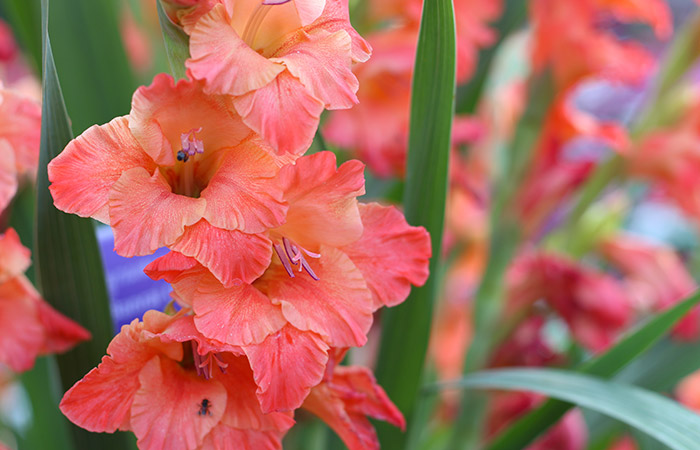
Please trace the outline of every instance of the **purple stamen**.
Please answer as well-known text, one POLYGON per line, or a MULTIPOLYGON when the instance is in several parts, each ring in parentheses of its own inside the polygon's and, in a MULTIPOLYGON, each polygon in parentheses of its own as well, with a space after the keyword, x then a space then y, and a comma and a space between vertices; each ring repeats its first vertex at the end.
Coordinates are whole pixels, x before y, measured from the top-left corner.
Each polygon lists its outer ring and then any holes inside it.
POLYGON ((287 3, 292 0, 265 0, 261 3, 264 5, 279 5, 287 3))
POLYGON ((181 133, 181 141, 182 151, 186 153, 190 156, 194 156, 196 154, 201 154, 204 152, 203 141, 197 139, 196 134, 202 131, 201 127, 194 129, 192 129, 186 133, 181 133))
POLYGON ((285 257, 284 250, 283 250, 281 245, 277 244, 273 244, 273 247, 284 267, 288 274, 291 278, 294 278, 295 276, 292 269, 288 259, 285 257))
POLYGON ((312 269, 304 257, 304 253, 308 256, 314 258, 320 258, 322 255, 311 252, 301 247, 294 243, 288 238, 284 237, 282 240, 283 245, 275 244, 273 246, 285 269, 290 277, 294 277, 292 265, 299 265, 299 272, 306 270, 309 275, 316 281, 320 279, 312 269))
POLYGON ((196 341, 191 341, 192 345, 194 365, 198 376, 202 376, 207 380, 213 378, 213 369, 214 365, 218 366, 222 373, 225 373, 225 369, 229 366, 224 362, 218 354, 207 353, 204 357, 198 353, 198 345, 196 341))

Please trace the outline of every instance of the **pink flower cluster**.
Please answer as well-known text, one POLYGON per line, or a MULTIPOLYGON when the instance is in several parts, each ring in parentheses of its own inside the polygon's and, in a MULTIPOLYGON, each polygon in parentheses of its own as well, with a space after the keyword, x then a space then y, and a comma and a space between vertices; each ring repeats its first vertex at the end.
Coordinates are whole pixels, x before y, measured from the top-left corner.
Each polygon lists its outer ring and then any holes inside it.
POLYGON ((369 416, 403 427, 404 419, 366 368, 339 365, 348 348, 365 345, 375 310, 404 302, 412 285, 422 285, 427 278, 430 241, 426 230, 408 225, 398 209, 357 200, 364 192, 363 164, 353 160, 338 166, 332 152, 303 155, 312 141, 323 109, 350 108, 356 101, 357 81, 351 71, 352 63, 369 59, 370 48, 349 24, 347 0, 213 1, 178 0, 168 3, 168 13, 190 36, 190 57, 187 61, 188 79, 177 82, 164 73, 134 93, 130 114, 100 126, 93 126, 69 144, 49 166, 50 189, 58 209, 106 223, 114 230, 116 252, 124 256, 147 255, 164 246, 171 251, 145 268, 148 276, 171 283, 175 306, 163 313, 152 310, 123 328, 110 345, 100 365, 67 391, 60 408, 77 425, 95 432, 134 431, 142 449, 279 449, 285 432, 294 424, 293 411, 303 407, 324 419, 353 450, 379 447, 369 416))

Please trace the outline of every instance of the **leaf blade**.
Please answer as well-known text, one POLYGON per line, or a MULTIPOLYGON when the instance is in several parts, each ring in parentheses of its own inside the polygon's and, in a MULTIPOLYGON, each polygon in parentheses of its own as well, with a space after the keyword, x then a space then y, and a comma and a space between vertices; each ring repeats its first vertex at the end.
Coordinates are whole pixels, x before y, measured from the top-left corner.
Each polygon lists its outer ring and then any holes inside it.
MULTIPOLYGON (((48 31, 48 0, 42 0, 43 86, 40 160, 37 178, 37 223, 35 241, 36 250, 35 259, 39 288, 45 300, 62 313, 78 322, 92 333, 92 340, 79 344, 72 350, 57 357, 62 386, 65 391, 99 363, 112 336, 112 324, 107 293, 100 256, 93 227, 90 220, 60 212, 54 206, 48 187, 49 183, 47 169, 48 162, 62 151, 65 146, 73 137, 53 57, 48 31)), ((77 427, 71 427, 77 449, 122 449, 130 447, 125 434, 106 435, 90 433, 77 427)))
POLYGON ((431 234, 433 253, 430 263, 430 277, 424 286, 414 289, 405 303, 383 313, 383 332, 376 374, 379 382, 406 417, 410 427, 406 434, 385 424, 378 424, 378 432, 383 449, 398 449, 403 447, 412 425, 424 363, 431 322, 433 302, 438 284, 439 262, 447 187, 447 173, 454 105, 456 60, 455 22, 452 2, 448 0, 424 1, 413 82, 407 172, 404 200, 406 218, 411 225, 423 225, 431 234))
MULTIPOLYGON (((671 308, 655 316, 645 324, 629 334, 604 354, 584 364, 579 370, 582 373, 604 377, 611 377, 657 342, 692 308, 700 302, 700 292, 696 293, 671 308)), ((513 448, 524 448, 540 434, 551 426, 571 408, 570 404, 561 401, 549 400, 538 408, 517 421, 497 437, 489 446, 489 450, 501 450, 513 448)))
POLYGON ((652 392, 631 385, 605 380, 596 377, 558 369, 527 369, 507 369, 478 372, 463 378, 449 386, 484 390, 492 389, 536 392, 553 397, 605 414, 633 427, 676 450, 694 450, 700 440, 700 416, 686 409, 674 401, 652 392))

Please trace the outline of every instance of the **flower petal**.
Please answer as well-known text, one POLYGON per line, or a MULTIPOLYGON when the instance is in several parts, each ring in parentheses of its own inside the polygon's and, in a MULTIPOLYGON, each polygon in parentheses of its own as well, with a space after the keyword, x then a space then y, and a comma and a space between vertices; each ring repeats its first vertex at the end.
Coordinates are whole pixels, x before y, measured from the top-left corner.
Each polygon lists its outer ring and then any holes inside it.
POLYGON ((314 333, 301 331, 288 324, 277 333, 267 338, 262 344, 244 347, 245 352, 250 362, 258 388, 257 395, 264 412, 294 410, 300 406, 313 387, 322 381, 328 359, 328 345, 318 336, 314 333))
POLYGON ((326 0, 293 0, 302 25, 306 26, 313 22, 321 15, 325 8, 326 0))
POLYGON ((141 167, 151 174, 156 167, 152 159, 144 152, 129 130, 126 117, 119 117, 104 125, 91 127, 73 141, 54 159, 48 164, 48 175, 51 182, 50 190, 53 196, 55 206, 62 211, 86 217, 92 217, 104 223, 109 223, 108 201, 110 189, 125 171, 135 167, 141 167))
POLYGON ((256 394, 257 386, 253 378, 253 374, 247 358, 226 355, 222 355, 224 362, 228 365, 226 375, 218 378, 227 390, 228 394, 227 408, 222 420, 222 424, 239 429, 286 431, 295 423, 291 413, 281 412, 272 412, 264 415, 256 394))
POLYGON ((349 244, 360 238, 363 228, 356 198, 365 193, 364 187, 363 164, 356 160, 348 161, 336 169, 336 158, 332 152, 320 152, 315 154, 302 157, 295 164, 284 167, 280 172, 280 182, 285 192, 285 198, 290 205, 285 224, 274 231, 279 234, 290 238, 304 247, 314 249, 319 245, 340 246, 349 244))
POLYGON ((358 205, 364 226, 364 232, 361 239, 342 248, 362 273, 373 295, 374 307, 394 306, 405 300, 409 293, 411 285, 420 286, 426 281, 429 273, 428 264, 431 253, 430 236, 424 228, 409 226, 402 213, 394 207, 385 207, 375 203, 358 205))
POLYGON ((281 224, 284 220, 287 209, 279 183, 277 179, 278 169, 274 159, 262 148, 253 141, 248 141, 228 151, 220 167, 209 183, 208 187, 202 192, 202 196, 207 202, 204 217, 213 225, 217 227, 232 230, 238 229, 247 233, 259 233, 281 224))
POLYGON ((181 147, 181 134, 186 133, 193 129, 202 129, 197 134, 197 138, 202 140, 204 149, 208 152, 224 147, 233 147, 250 134, 250 130, 246 127, 221 96, 206 95, 202 89, 202 83, 182 79, 176 83, 170 75, 158 74, 150 86, 142 86, 135 93, 132 100, 132 109, 128 117, 129 127, 133 135, 143 148, 160 166, 171 166, 175 164, 175 154, 181 147))
POLYGON ((269 238, 263 234, 248 234, 237 231, 224 230, 210 225, 206 220, 202 219, 194 225, 185 229, 185 233, 170 248, 175 251, 194 258, 211 271, 216 278, 226 286, 238 285, 242 283, 251 283, 256 279, 261 276, 271 261, 272 247, 269 238))
POLYGON ((277 76, 273 81, 263 87, 233 99, 233 104, 237 112, 242 116, 245 123, 274 147, 278 153, 289 153, 300 154, 306 151, 311 144, 319 123, 319 119, 324 107, 323 102, 312 95, 297 78, 293 77, 287 70, 277 76))
POLYGON ((340 30, 334 33, 318 30, 311 34, 300 33, 292 46, 283 50, 275 60, 283 61, 290 73, 299 79, 304 86, 318 99, 323 100, 327 109, 348 109, 358 102, 356 95, 359 86, 359 82, 350 69, 352 63, 350 55, 351 51, 351 39, 346 31, 340 30))
POLYGON ((286 319, 298 329, 313 331, 324 337, 331 346, 338 347, 363 346, 367 339, 366 335, 372 323, 372 297, 362 275, 347 256, 339 250, 329 247, 321 247, 321 259, 309 261, 310 266, 319 278, 315 280, 305 273, 300 273, 292 279, 275 257, 273 265, 265 275, 270 297, 273 303, 282 305, 282 311, 286 319))
POLYGON ((403 415, 391 401, 382 387, 378 385, 375 378, 368 368, 356 366, 337 366, 333 374, 331 384, 336 392, 343 400, 347 411, 358 413, 369 416, 375 419, 387 422, 403 430, 406 425, 403 415))
POLYGON ((281 437, 282 433, 270 431, 243 430, 229 427, 219 423, 206 437, 202 449, 231 450, 278 450, 282 449, 281 437))
POLYGON ((271 303, 269 299, 254 287, 248 284, 226 288, 212 276, 205 276, 200 280, 199 285, 194 297, 193 305, 195 313, 195 324, 198 330, 207 337, 227 344, 240 346, 260 343, 269 335, 276 332, 284 326, 286 322, 279 308, 271 303))
POLYGON ((203 198, 196 199, 174 194, 162 174, 157 169, 152 177, 143 167, 136 167, 125 172, 113 186, 109 196, 110 220, 115 236, 115 249, 120 255, 129 257, 150 254, 159 248, 174 243, 184 232, 186 226, 193 225, 202 218, 207 202, 203 198))
POLYGON ((140 387, 136 393, 131 410, 131 426, 138 439, 138 447, 144 450, 179 449, 194 450, 202 443, 206 435, 220 422, 226 407, 226 391, 222 385, 215 380, 206 380, 197 376, 194 372, 187 372, 174 361, 158 357, 154 357, 144 366, 139 375, 140 387), (209 401, 209 406, 203 414, 201 403, 205 400, 209 401))
POLYGON ((267 85, 284 70, 284 66, 270 61, 250 48, 239 36, 231 25, 232 20, 224 5, 217 5, 197 22, 190 36, 190 49, 191 59, 186 60, 186 66, 191 72, 193 77, 200 80, 205 80, 205 88, 208 92, 221 94, 236 95, 242 95, 267 85))
POLYGON ((10 203, 16 192, 18 187, 17 172, 15 161, 14 153, 7 140, 0 138, 0 153, 2 156, 0 159, 0 212, 4 211, 10 203))
POLYGON ((341 30, 345 30, 351 38, 352 44, 352 58, 354 62, 364 62, 368 60, 371 54, 372 50, 370 46, 357 32, 350 23, 348 2, 344 0, 326 0, 326 5, 323 13, 314 23, 305 28, 308 33, 317 29, 322 29, 332 33, 341 30))
POLYGON ((28 296, 24 285, 17 278, 0 284, 0 330, 0 363, 7 364, 14 372, 23 372, 33 367, 35 359, 39 353, 44 341, 44 331, 37 317, 35 302, 28 296))
POLYGON ((22 245, 18 234, 13 228, 9 228, 5 233, 0 235, 0 284, 8 280, 24 273, 31 265, 30 250, 22 245))

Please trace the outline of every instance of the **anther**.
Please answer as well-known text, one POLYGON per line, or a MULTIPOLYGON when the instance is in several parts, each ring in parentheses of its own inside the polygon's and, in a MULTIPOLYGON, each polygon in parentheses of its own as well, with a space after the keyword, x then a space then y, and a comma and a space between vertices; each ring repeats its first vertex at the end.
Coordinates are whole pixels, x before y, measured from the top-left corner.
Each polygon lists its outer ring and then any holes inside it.
POLYGON ((316 281, 320 280, 306 260, 304 254, 309 257, 317 259, 322 255, 311 252, 294 243, 288 238, 284 237, 282 240, 282 245, 278 244, 273 244, 273 247, 286 271, 291 278, 295 277, 292 265, 299 265, 298 271, 301 272, 304 270, 316 281))

